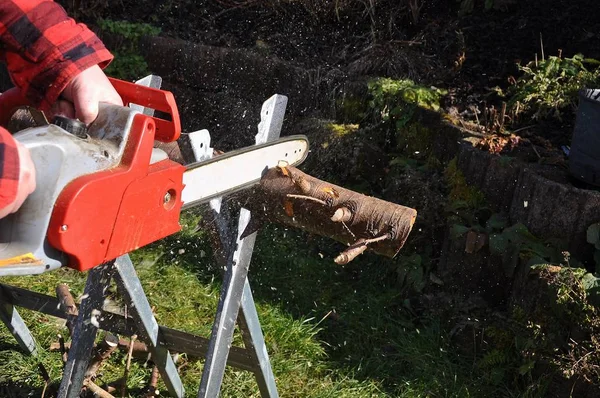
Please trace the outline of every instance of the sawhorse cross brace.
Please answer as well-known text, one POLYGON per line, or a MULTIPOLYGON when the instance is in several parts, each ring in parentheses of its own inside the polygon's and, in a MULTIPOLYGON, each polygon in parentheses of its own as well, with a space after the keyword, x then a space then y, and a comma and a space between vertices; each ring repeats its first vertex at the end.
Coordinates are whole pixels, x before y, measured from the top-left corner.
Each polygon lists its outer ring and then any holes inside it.
MULTIPOLYGON (((137 336, 146 343, 153 362, 158 369, 171 396, 182 398, 185 392, 170 351, 179 352, 206 359, 197 398, 215 397, 219 395, 226 365, 253 372, 262 396, 272 398, 279 396, 247 276, 257 233, 240 238, 250 220, 250 211, 239 207, 237 229, 223 202, 223 198, 211 199, 210 206, 222 250, 216 252, 217 262, 224 265, 223 284, 210 339, 158 325, 135 269, 128 254, 89 270, 84 292, 73 327, 72 341, 58 393, 58 398, 74 398, 80 396, 98 329, 124 336, 137 336), (127 316, 104 310, 103 306, 111 280, 115 281, 119 293, 128 309, 127 316), (236 318, 246 348, 232 346, 236 318)), ((0 318, 9 329, 23 350, 29 354, 36 355, 36 341, 15 307, 20 307, 64 319, 69 318, 58 298, 0 283, 0 318)), ((256 145, 279 138, 288 98, 275 94, 263 104, 256 145)), ((196 161, 209 159, 213 155, 208 131, 203 130, 188 134, 190 146, 196 161)), ((148 81, 149 86, 158 83, 148 81)))

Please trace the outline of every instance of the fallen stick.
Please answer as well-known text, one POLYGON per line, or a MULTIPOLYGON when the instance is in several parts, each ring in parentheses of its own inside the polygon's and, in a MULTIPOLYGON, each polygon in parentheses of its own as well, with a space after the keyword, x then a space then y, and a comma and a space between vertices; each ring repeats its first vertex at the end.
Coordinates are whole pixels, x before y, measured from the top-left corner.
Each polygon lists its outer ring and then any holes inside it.
POLYGON ((113 352, 117 349, 118 345, 118 338, 110 333, 106 333, 104 339, 96 346, 95 353, 90 363, 86 372, 85 377, 91 379, 95 378, 97 372, 105 360, 107 360, 113 352))
POLYGON ((60 303, 60 307, 67 317, 66 325, 72 337, 73 331, 73 324, 78 315, 78 310, 75 301, 70 292, 68 285, 64 284, 59 284, 56 288, 56 294, 58 299, 60 303))
POLYGON ((155 364, 152 371, 151 376, 147 390, 144 396, 145 398, 149 398, 157 396, 157 388, 159 377, 159 370, 157 366, 155 364))
POLYGON ((378 254, 391 258, 395 257, 403 246, 411 231, 418 212, 414 209, 355 192, 315 178, 282 161, 278 166, 268 170, 261 180, 258 190, 246 204, 258 221, 251 222, 242 236, 248 235, 256 230, 261 221, 277 222, 330 238, 350 246, 334 260, 337 264, 346 264, 368 249, 378 254))
POLYGON ((100 387, 96 384, 90 380, 86 380, 84 384, 86 388, 96 396, 102 398, 115 398, 115 397, 105 390, 100 387))
MULTIPOLYGON (((137 340, 133 342, 133 354, 135 358, 143 358, 148 355, 149 351, 145 343, 141 341, 137 340)), ((118 348, 127 352, 128 352, 131 344, 130 340, 122 338, 120 338, 118 342, 118 348)), ((50 344, 49 351, 60 351, 61 347, 60 342, 54 342, 50 344)), ((68 342, 63 344, 66 350, 70 349, 71 343, 68 342)))
POLYGON ((133 352, 134 344, 133 344, 137 337, 138 336, 134 334, 131 338, 131 342, 132 342, 129 346, 129 350, 127 355, 125 371, 124 370, 123 383, 121 389, 121 398, 124 398, 126 394, 127 388, 127 381, 129 374, 131 363, 132 356, 133 352))

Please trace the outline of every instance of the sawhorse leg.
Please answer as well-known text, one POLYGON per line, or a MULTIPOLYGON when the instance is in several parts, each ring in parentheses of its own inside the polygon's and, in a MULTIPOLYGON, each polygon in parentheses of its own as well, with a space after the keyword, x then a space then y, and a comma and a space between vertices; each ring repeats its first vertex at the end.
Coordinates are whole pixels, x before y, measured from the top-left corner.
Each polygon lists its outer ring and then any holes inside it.
POLYGON ((88 367, 98 328, 98 322, 95 317, 102 311, 103 305, 111 279, 114 278, 120 293, 129 309, 129 313, 135 322, 137 330, 142 340, 146 342, 154 362, 158 368, 170 394, 175 397, 180 398, 184 395, 183 385, 180 379, 173 361, 167 349, 159 344, 159 328, 141 284, 128 255, 124 255, 113 261, 94 268, 89 273, 78 315, 74 325, 72 341, 58 394, 58 398, 74 398, 79 397, 88 367))
POLYGON ((114 278, 119 289, 120 294, 124 299, 135 322, 142 339, 146 342, 148 348, 151 354, 152 360, 158 368, 162 378, 168 390, 171 395, 180 398, 184 396, 184 388, 179 376, 174 362, 167 348, 159 344, 162 339, 158 325, 139 279, 128 254, 118 258, 115 263, 117 273, 114 278))
POLYGON ((239 218, 237 238, 234 245, 236 249, 232 256, 229 255, 220 299, 210 341, 198 397, 202 398, 218 396, 225 370, 229 350, 232 342, 236 319, 240 320, 239 325, 244 339, 245 347, 255 359, 258 366, 254 372, 262 395, 266 397, 278 397, 274 378, 270 365, 260 325, 247 278, 247 274, 256 238, 256 232, 242 239, 240 237, 250 219, 250 212, 245 209, 241 209, 239 218), (238 311, 242 306, 242 313, 238 311))
POLYGON ((7 327, 10 332, 15 338, 22 349, 30 355, 36 355, 36 343, 33 336, 14 306, 6 300, 3 299, 3 293, 0 287, 0 319, 7 327))
POLYGON ((254 301, 248 280, 246 280, 242 297, 241 307, 242 311, 238 316, 238 321, 245 347, 253 356, 258 366, 254 373, 262 397, 266 397, 273 398, 278 397, 277 389, 267 350, 254 301))
POLYGON ((69 350, 67 362, 64 368, 63 375, 57 397, 62 398, 76 398, 80 396, 95 340, 98 330, 96 316, 103 307, 113 270, 114 261, 97 266, 89 271, 78 315, 73 326, 72 344, 69 350))
MULTIPOLYGON (((212 200, 211 205, 215 214, 215 219, 222 246, 225 250, 227 263, 221 295, 213 328, 198 398, 218 397, 224 374, 229 348, 233 339, 233 333, 237 317, 246 349, 253 358, 256 365, 254 372, 262 396, 272 398, 278 397, 275 381, 248 280, 247 274, 256 238, 256 231, 241 240, 241 236, 250 220, 250 212, 242 208, 240 211, 237 229, 237 240, 228 230, 228 217, 222 215, 221 200, 212 200), (235 247, 233 255, 229 252, 235 247)), ((279 138, 287 101, 287 97, 276 95, 265 102, 261 111, 261 121, 256 139, 256 145, 279 138)), ((196 160, 202 160, 202 147, 208 153, 210 141, 195 144, 192 140, 196 160)))

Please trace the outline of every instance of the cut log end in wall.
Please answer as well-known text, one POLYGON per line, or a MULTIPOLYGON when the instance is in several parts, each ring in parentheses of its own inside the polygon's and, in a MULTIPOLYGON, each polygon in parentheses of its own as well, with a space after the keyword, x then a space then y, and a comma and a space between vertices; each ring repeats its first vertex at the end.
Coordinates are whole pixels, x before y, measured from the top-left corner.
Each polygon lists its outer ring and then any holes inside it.
MULTIPOLYGON (((414 209, 358 193, 320 180, 282 162, 279 166, 269 170, 261 180, 258 195, 254 196, 249 207, 253 209, 253 215, 263 220, 282 223, 312 233, 330 238, 348 245, 347 249, 334 260, 339 264, 346 264, 368 249, 378 254, 391 258, 395 257, 404 245, 413 227, 418 212, 414 209)), ((253 231, 245 231, 246 234, 253 231)))

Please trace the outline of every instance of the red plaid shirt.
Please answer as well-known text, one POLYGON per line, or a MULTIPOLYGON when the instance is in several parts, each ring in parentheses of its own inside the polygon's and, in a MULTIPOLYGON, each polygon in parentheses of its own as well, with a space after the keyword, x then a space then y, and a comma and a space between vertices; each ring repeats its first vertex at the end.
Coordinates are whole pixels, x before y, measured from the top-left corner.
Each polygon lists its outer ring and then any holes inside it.
MULTIPOLYGON (((80 72, 96 64, 106 67, 113 57, 96 35, 83 24, 78 24, 68 16, 61 6, 53 1, 33 0, 0 0, 0 59, 6 62, 13 84, 20 89, 30 103, 42 110, 48 110, 57 99, 70 80, 80 72)), ((15 200, 19 173, 19 161, 14 139, 0 126, 0 208, 4 208, 15 200)))

